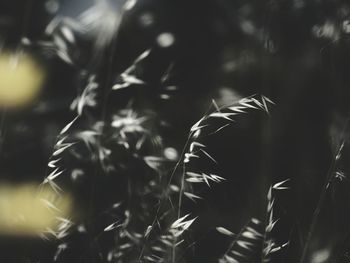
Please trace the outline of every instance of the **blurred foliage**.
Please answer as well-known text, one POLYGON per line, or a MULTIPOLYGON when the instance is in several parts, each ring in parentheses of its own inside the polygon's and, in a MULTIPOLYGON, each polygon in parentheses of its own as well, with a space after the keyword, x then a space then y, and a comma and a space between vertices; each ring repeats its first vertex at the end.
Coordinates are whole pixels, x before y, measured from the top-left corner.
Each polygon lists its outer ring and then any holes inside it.
MULTIPOLYGON (((349 236, 348 156, 349 62, 350 5, 345 1, 321 0, 266 0, 262 1, 194 0, 87 1, 49 0, 45 1, 17 0, 0 2, 0 33, 2 61, 7 61, 5 50, 28 55, 12 78, 7 65, 0 73, 0 103, 4 106, 3 90, 14 92, 14 86, 22 90, 20 102, 32 100, 24 107, 2 109, 0 124, 0 175, 2 180, 14 183, 34 181, 41 183, 47 173, 46 163, 53 151, 61 149, 55 137, 60 136, 65 145, 80 141, 63 154, 61 162, 66 169, 59 185, 74 195, 76 211, 74 220, 84 222, 75 228, 68 242, 28 240, 1 238, 0 248, 8 262, 49 262, 55 259, 65 262, 105 262, 101 257, 115 242, 113 235, 98 235, 116 216, 135 229, 143 229, 150 219, 130 219, 130 210, 154 214, 150 209, 157 206, 157 198, 147 196, 148 190, 162 197, 167 187, 162 175, 171 171, 181 153, 192 125, 205 114, 213 98, 218 108, 253 94, 263 94, 276 103, 268 119, 260 112, 237 118, 237 125, 223 129, 219 134, 204 139, 204 143, 220 165, 206 161, 198 162, 197 167, 214 171, 227 180, 208 189, 201 186, 197 190, 203 199, 194 204, 185 202, 183 209, 199 216, 190 235, 197 243, 185 250, 183 259, 187 262, 214 262, 224 254, 229 242, 213 229, 221 225, 237 233, 253 217, 264 219, 267 203, 266 194, 271 184, 291 178, 291 191, 278 196, 278 216, 285 218, 273 235, 277 241, 291 240, 287 253, 278 256, 273 262, 298 262, 305 248, 316 208, 329 177, 332 185, 327 188, 304 262, 348 262, 349 236), (76 116, 80 116, 65 138, 59 135, 61 128, 76 116), (40 64, 40 71, 31 72, 31 63, 40 64), (342 159, 335 160, 342 144, 342 159), (144 156, 161 156, 167 160, 150 158, 144 156), (127 204, 113 206, 126 198, 127 204), (6 77, 13 88, 7 89, 6 77), (64 253, 60 260, 57 252, 64 253)), ((172 205, 167 203, 162 212, 172 205)))

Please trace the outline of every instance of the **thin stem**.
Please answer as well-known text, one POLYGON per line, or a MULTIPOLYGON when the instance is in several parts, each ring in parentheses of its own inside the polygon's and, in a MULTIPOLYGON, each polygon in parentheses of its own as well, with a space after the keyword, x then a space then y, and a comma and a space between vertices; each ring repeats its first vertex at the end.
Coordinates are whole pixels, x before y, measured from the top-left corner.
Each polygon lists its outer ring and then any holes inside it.
POLYGON ((176 261, 176 236, 173 240, 172 249, 172 263, 175 263, 176 261))
POLYGON ((21 35, 22 39, 24 36, 25 38, 28 33, 28 29, 30 25, 30 20, 32 11, 33 1, 34 0, 27 0, 26 3, 25 8, 25 12, 23 17, 22 30, 21 35))
POLYGON ((178 209, 178 218, 180 218, 181 214, 182 199, 184 190, 185 179, 186 169, 185 164, 183 164, 183 168, 181 182, 180 190, 179 194, 178 209))
POLYGON ((314 233, 316 225, 317 225, 319 217, 320 212, 327 195, 329 187, 333 181, 335 177, 334 169, 338 160, 344 145, 345 139, 344 139, 347 128, 349 123, 349 119, 347 119, 342 132, 343 143, 341 143, 335 157, 333 159, 330 167, 327 174, 328 174, 328 178, 325 183, 323 187, 323 191, 321 193, 320 198, 316 207, 313 214, 312 220, 305 244, 302 254, 301 258, 300 263, 304 263, 306 259, 308 249, 310 245, 311 239, 314 233))
POLYGON ((233 247, 241 236, 246 229, 249 224, 250 224, 251 220, 249 220, 243 227, 240 231, 236 236, 234 240, 231 242, 224 255, 224 256, 228 254, 232 249, 233 247))
MULTIPOLYGON (((166 187, 165 190, 166 191, 168 190, 173 178, 182 160, 191 138, 192 133, 190 133, 185 144, 181 153, 179 159, 174 168, 172 172, 166 187)), ((163 206, 164 200, 167 198, 162 197, 159 202, 159 204, 157 208, 156 213, 151 225, 151 229, 153 229, 154 226, 158 219, 158 216, 162 206, 163 206)), ((145 246, 145 244, 144 244, 141 250, 138 260, 141 261, 143 254, 145 246)), ((150 233, 146 239, 147 240, 150 235, 150 233)))

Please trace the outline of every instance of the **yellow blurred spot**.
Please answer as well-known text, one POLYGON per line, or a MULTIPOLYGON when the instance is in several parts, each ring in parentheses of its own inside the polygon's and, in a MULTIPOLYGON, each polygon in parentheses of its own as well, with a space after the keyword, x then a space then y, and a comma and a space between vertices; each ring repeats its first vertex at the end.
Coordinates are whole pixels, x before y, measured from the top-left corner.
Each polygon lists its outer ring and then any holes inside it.
POLYGON ((22 52, 12 53, 8 52, 0 54, 0 106, 3 107, 11 107, 10 108, 23 106, 33 101, 38 94, 42 86, 44 78, 44 71, 36 61, 28 54, 22 52))
POLYGON ((51 188, 47 187, 40 188, 37 184, 12 185, 2 184, 0 187, 0 234, 5 235, 15 235, 28 236, 44 234, 49 232, 53 233, 62 230, 62 223, 71 213, 71 209, 72 203, 69 195, 62 195, 58 196, 51 188))

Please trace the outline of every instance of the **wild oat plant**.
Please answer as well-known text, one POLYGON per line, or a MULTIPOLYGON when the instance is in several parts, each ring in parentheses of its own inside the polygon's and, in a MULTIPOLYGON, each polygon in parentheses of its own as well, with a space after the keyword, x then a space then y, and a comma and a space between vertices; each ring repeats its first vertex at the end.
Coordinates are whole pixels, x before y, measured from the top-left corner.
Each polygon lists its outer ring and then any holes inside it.
MULTIPOLYGON (((186 262, 186 251, 194 245, 191 236, 191 230, 198 220, 198 215, 186 210, 185 202, 206 202, 196 190, 201 185, 209 187, 213 184, 225 184, 229 178, 224 178, 212 171, 194 164, 198 160, 219 164, 205 143, 206 138, 220 135, 221 131, 231 126, 241 124, 235 120, 241 116, 261 112, 268 116, 274 104, 270 99, 262 95, 255 95, 234 101, 230 105, 220 106, 213 100, 206 114, 192 126, 179 156, 176 150, 167 148, 164 143, 160 128, 162 124, 155 110, 135 99, 123 105, 111 105, 111 109, 100 118, 96 118, 93 113, 101 100, 101 85, 94 74, 84 74, 86 85, 70 106, 77 116, 63 128, 58 137, 48 164, 48 174, 41 185, 49 185, 56 194, 58 201, 65 189, 74 190, 87 211, 75 218, 57 218, 59 222, 57 229, 48 229, 43 238, 57 240, 57 249, 53 256, 54 262, 68 262, 73 259, 82 262, 161 262, 167 263, 186 262), (72 185, 65 183, 67 175, 71 179, 72 185), (103 196, 105 189, 114 193, 103 196), (92 187, 86 190, 85 179, 92 187), (89 207, 94 203, 97 208, 89 207), (110 188, 104 188, 107 182, 110 188), (81 239, 87 244, 81 245, 81 239)), ((221 263, 275 262, 288 250, 289 240, 275 239, 282 213, 275 210, 283 209, 283 204, 279 204, 279 196, 290 189, 290 179, 272 183, 266 195, 266 218, 251 217, 237 234, 222 226, 212 226, 230 241, 216 262, 221 263)), ((147 84, 138 74, 140 65, 151 54, 152 50, 145 50, 116 80, 107 93, 111 96, 128 89, 145 88, 147 84)), ((339 170, 331 174, 326 184, 312 222, 300 262, 305 262, 305 255, 321 205, 332 181, 345 178, 339 170)), ((167 69, 159 82, 165 86, 169 73, 167 69)), ((340 159, 344 141, 336 154, 335 163, 340 159)), ((46 200, 48 207, 56 209, 54 202, 46 200)))
MULTIPOLYGON (((72 104, 72 109, 78 114, 60 133, 51 158, 48 164, 50 172, 43 182, 51 187, 57 194, 57 199, 65 188, 60 185, 60 179, 69 173, 75 183, 81 177, 88 177, 93 181, 95 176, 114 177, 117 184, 116 188, 123 191, 116 193, 116 198, 102 205, 107 209, 98 213, 92 212, 88 217, 100 217, 108 215, 109 224, 99 225, 95 222, 107 220, 91 218, 76 222, 62 218, 63 223, 55 230, 47 231, 61 240, 54 257, 55 261, 64 262, 65 251, 75 248, 73 236, 78 232, 87 232, 95 246, 100 248, 98 258, 104 262, 185 262, 183 254, 189 244, 186 240, 190 232, 192 225, 196 223, 197 215, 183 210, 183 203, 189 201, 195 202, 203 198, 194 190, 201 184, 209 187, 213 184, 224 183, 226 179, 210 171, 204 170, 192 164, 193 160, 205 159, 209 162, 218 163, 202 140, 209 136, 220 136, 220 131, 231 125, 237 125, 235 117, 257 111, 268 113, 273 102, 266 97, 257 95, 241 99, 226 106, 218 107, 214 100, 206 114, 190 128, 187 140, 180 156, 175 158, 166 154, 161 135, 158 131, 160 124, 156 113, 150 109, 139 109, 135 102, 130 101, 125 108, 116 109, 102 120, 93 120, 89 126, 81 130, 78 124, 80 120, 86 118, 88 111, 97 106, 97 100, 99 85, 93 76, 88 76, 86 87, 72 104), (114 237, 107 242, 103 240, 104 235, 114 237), (64 166, 67 162, 74 165, 71 169, 64 166), (140 166, 143 174, 139 175, 140 166)), ((287 243, 279 244, 274 241, 270 234, 278 220, 274 216, 274 192, 288 189, 287 181, 273 184, 269 191, 266 223, 253 217, 243 228, 240 233, 235 234, 223 227, 217 226, 217 231, 233 240, 218 262, 250 262, 261 257, 262 262, 269 262, 270 255, 286 247, 287 243)), ((122 89, 133 88, 137 85, 143 85, 144 81, 131 73, 138 63, 147 57, 150 52, 146 51, 118 78, 118 82, 111 87, 111 92, 117 92, 122 89)))
MULTIPOLYGON (((48 40, 33 43, 25 38, 22 44, 40 49, 46 54, 54 54, 65 62, 79 69, 81 87, 78 96, 72 101, 70 109, 75 115, 59 133, 47 166, 47 173, 39 188, 50 187, 55 194, 55 199, 43 200, 49 209, 58 210, 57 204, 65 193, 74 193, 77 206, 71 218, 57 218, 58 223, 55 229, 48 228, 40 237, 55 244, 51 262, 103 262, 124 263, 145 262, 172 263, 191 262, 187 257, 187 251, 198 245, 192 236, 197 223, 201 218, 189 208, 206 201, 200 189, 209 188, 216 184, 225 184, 232 179, 221 176, 211 165, 201 166, 200 161, 220 166, 220 162, 212 153, 206 138, 218 138, 225 129, 240 125, 241 117, 258 113, 269 117, 275 103, 262 93, 239 99, 223 106, 212 100, 208 110, 190 129, 181 149, 170 148, 162 131, 164 121, 152 102, 159 100, 166 100, 178 91, 175 85, 170 85, 173 64, 165 69, 158 81, 161 90, 151 89, 144 72, 145 65, 153 54, 153 48, 143 51, 126 70, 115 76, 111 65, 107 66, 107 74, 102 74, 97 69, 101 66, 102 48, 109 51, 112 58, 115 38, 123 13, 132 8, 136 1, 129 0, 125 4, 122 12, 104 17, 106 5, 97 5, 82 14, 77 21, 64 18, 56 18, 48 26, 46 32, 48 40), (81 59, 75 36, 87 32, 97 35, 91 50, 96 51, 89 62, 85 64, 81 59), (148 101, 138 96, 128 96, 141 89, 146 93, 148 101), (128 98, 117 104, 111 98, 128 98), (98 31, 101 27, 109 30, 98 31)), ((291 242, 289 236, 279 236, 279 229, 288 215, 282 198, 293 188, 293 177, 278 181, 271 181, 266 196, 266 209, 264 217, 249 216, 240 231, 236 233, 224 226, 211 225, 227 242, 223 242, 221 253, 214 262, 223 263, 249 263, 282 262, 281 258, 287 258, 291 242)), ((342 138, 335 156, 305 237, 302 243, 299 263, 316 263, 327 262, 314 259, 309 261, 313 237, 321 209, 334 184, 347 178, 341 169, 341 160, 346 140, 342 138)))

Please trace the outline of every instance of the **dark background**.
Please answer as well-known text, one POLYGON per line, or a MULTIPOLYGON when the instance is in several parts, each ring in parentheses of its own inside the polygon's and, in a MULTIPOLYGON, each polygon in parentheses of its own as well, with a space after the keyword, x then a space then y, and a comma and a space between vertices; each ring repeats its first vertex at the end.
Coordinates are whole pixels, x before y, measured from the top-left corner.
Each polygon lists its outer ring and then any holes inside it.
MULTIPOLYGON (((350 7, 346 1, 316 0, 235 1, 221 0, 140 0, 132 10, 123 17, 118 35, 112 44, 101 51, 101 60, 92 62, 90 39, 83 39, 74 65, 68 65, 57 57, 43 55, 39 47, 30 49, 48 70, 49 76, 40 97, 32 105, 6 113, 0 151, 0 178, 14 183, 34 180, 40 182, 44 176, 46 164, 57 134, 64 124, 75 115, 69 111, 69 106, 77 93, 77 87, 81 84, 79 70, 86 65, 96 69, 104 86, 104 97, 111 81, 135 60, 145 49, 152 48, 152 52, 143 69, 143 73, 152 87, 147 92, 139 91, 108 97, 108 105, 121 105, 131 98, 136 98, 153 107, 162 119, 166 119, 171 127, 163 131, 165 141, 179 149, 183 146, 188 130, 206 110, 213 97, 220 105, 229 100, 258 93, 266 95, 276 103, 269 120, 259 115, 245 118, 237 125, 212 138, 207 142, 212 153, 219 162, 218 173, 230 181, 203 192, 205 197, 194 209, 201 219, 194 231, 194 237, 209 236, 198 243, 197 249, 189 253, 189 262, 213 262, 223 251, 219 244, 227 241, 213 230, 213 226, 223 225, 237 233, 250 216, 262 217, 265 210, 265 194, 270 183, 292 178, 293 190, 283 203, 290 220, 279 232, 282 237, 291 234, 293 242, 290 253, 285 262, 295 262, 300 252, 300 239, 305 238, 312 213, 341 137, 341 132, 346 123, 349 109, 349 62, 350 56, 349 33, 345 27, 350 15, 350 7), (172 62, 174 65, 171 80, 180 90, 168 101, 153 99, 159 91, 157 80, 172 62), (172 32, 175 37, 174 45, 168 48, 159 47, 154 39, 162 32, 172 32), (154 23, 146 28, 139 20, 146 13, 154 16, 154 23), (45 105, 44 110, 38 110, 39 105, 45 105), (297 225, 298 232, 292 226, 297 225)), ((4 1, 0 2, 0 38, 5 47, 12 49, 18 46, 23 35, 34 41, 46 38, 44 30, 54 16, 46 11, 44 1, 4 1)), ((345 240, 349 234, 348 190, 349 183, 346 179, 335 196, 330 197, 315 238, 315 249, 331 247, 333 254, 343 255, 347 249, 345 240)), ((49 245, 37 241, 29 247, 27 241, 11 243, 8 237, 3 237, 0 254, 17 254, 14 262, 49 262, 50 249, 45 253, 42 248, 49 245)), ((88 1, 60 1, 59 14, 73 18, 92 3, 88 1)), ((348 262, 346 258, 340 257, 339 262, 348 262)), ((105 190, 113 196, 113 188, 105 190)), ((343 170, 350 169, 345 161, 343 170)), ((98 108, 96 115, 102 114, 98 108)))

